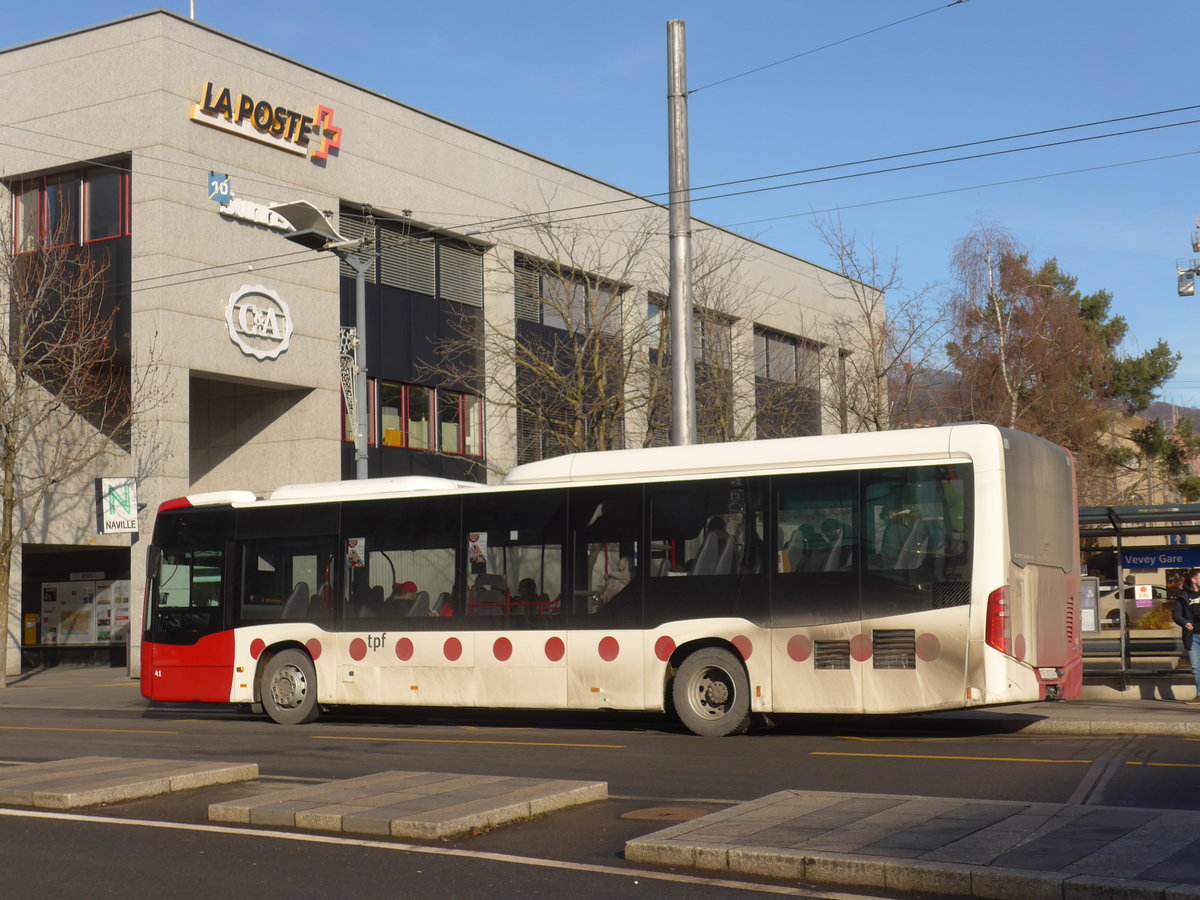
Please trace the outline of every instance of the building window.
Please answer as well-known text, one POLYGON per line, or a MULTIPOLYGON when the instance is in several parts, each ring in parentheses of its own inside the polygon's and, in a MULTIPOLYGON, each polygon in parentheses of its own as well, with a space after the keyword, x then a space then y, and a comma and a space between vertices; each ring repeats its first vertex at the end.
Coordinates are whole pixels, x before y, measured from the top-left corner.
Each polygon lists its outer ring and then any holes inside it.
POLYGON ((19 181, 13 187, 14 246, 17 252, 30 252, 45 247, 69 246, 124 236, 130 234, 129 195, 129 173, 123 167, 97 166, 19 181))
MULTIPOLYGON (((478 308, 483 307, 483 248, 448 236, 432 233, 424 227, 407 221, 385 218, 374 227, 378 257, 377 266, 372 267, 365 276, 368 283, 379 283, 413 293, 478 308)), ((339 231, 350 239, 367 236, 363 214, 343 205, 339 218, 339 231)), ((357 273, 343 260, 340 270, 343 277, 354 278, 357 273)))
POLYGON ((594 276, 564 268, 553 263, 542 263, 526 259, 518 259, 514 266, 515 313, 518 320, 536 323, 564 331, 581 332, 594 330, 606 335, 620 334, 622 321, 621 290, 594 276))
POLYGON ((432 416, 431 407, 434 391, 428 388, 419 386, 408 386, 407 419, 408 446, 413 449, 427 450, 434 449, 433 445, 432 416))
POLYGON ((814 435, 821 433, 821 414, 819 369, 820 355, 819 345, 799 337, 756 326, 754 333, 756 373, 756 424, 759 438, 814 435))
MULTIPOLYGON (((379 383, 378 400, 379 430, 382 446, 441 452, 446 454, 479 457, 483 456, 483 402, 478 396, 445 389, 383 381, 379 383), (434 408, 437 412, 435 429, 434 408)), ((352 439, 352 431, 348 430, 346 439, 352 439)))

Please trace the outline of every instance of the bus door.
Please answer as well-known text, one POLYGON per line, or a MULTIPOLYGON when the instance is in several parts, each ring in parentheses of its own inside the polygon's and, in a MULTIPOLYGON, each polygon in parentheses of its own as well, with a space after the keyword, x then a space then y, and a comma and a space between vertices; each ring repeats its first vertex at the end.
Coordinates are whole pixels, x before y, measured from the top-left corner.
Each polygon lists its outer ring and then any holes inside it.
POLYGON ((869 673, 864 685, 864 711, 884 712, 960 706, 965 698, 971 579, 972 470, 968 464, 953 464, 862 471, 863 627, 861 640, 869 673))
POLYGON ((863 650, 860 526, 858 514, 858 472, 828 472, 773 477, 772 499, 776 539, 771 594, 773 680, 772 685, 773 708, 779 712, 856 713, 862 711, 865 669, 870 664, 863 650))
POLYGON ((571 589, 568 595, 568 705, 573 708, 609 708, 644 709, 645 687, 643 631, 643 599, 649 561, 643 542, 641 486, 617 485, 571 490, 571 589))
POLYGON ((461 589, 451 616, 438 618, 457 635, 463 653, 475 661, 468 671, 473 701, 480 706, 544 708, 564 708, 567 704, 567 645, 564 566, 568 492, 562 488, 542 491, 502 492, 464 496, 459 542, 464 551, 459 569, 461 589))
POLYGON ((469 705, 473 698, 471 666, 473 660, 471 644, 454 634, 466 625, 461 618, 447 618, 461 599, 457 544, 460 527, 460 499, 456 496, 376 500, 343 504, 339 565, 345 573, 339 629, 337 694, 340 702, 388 705, 469 705))

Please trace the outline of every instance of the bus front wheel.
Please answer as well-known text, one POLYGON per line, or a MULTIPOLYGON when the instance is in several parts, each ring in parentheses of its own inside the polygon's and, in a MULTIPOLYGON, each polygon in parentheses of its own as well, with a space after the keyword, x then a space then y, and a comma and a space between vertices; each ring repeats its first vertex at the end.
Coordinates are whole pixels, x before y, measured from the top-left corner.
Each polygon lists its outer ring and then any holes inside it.
POLYGON ((676 673, 672 686, 672 698, 676 713, 683 725, 696 734, 703 736, 724 736, 744 733, 749 726, 750 716, 749 682, 742 664, 731 652, 720 648, 710 647, 698 650, 686 657, 676 673))
POLYGON ((316 719, 319 712, 317 701, 317 685, 315 669, 309 656, 300 650, 288 649, 280 652, 270 659, 265 668, 260 685, 260 695, 264 710, 275 723, 286 725, 305 724, 316 719))

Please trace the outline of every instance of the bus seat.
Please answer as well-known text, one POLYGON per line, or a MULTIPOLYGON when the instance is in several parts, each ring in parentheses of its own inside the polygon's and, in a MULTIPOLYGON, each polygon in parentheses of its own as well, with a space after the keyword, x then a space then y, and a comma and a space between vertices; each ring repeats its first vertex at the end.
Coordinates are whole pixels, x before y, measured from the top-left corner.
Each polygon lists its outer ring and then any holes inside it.
POLYGON ((311 594, 307 582, 302 581, 297 583, 291 595, 285 603, 282 612, 282 619, 301 619, 307 615, 311 594))
POLYGON ((723 529, 709 531, 693 563, 690 575, 707 575, 718 574, 718 566, 726 546, 730 542, 728 534, 723 529))
POLYGON ((430 612, 430 597, 427 591, 422 590, 417 592, 416 597, 411 608, 407 612, 407 616, 427 616, 430 612))
POLYGON ((724 547, 721 551, 716 563, 714 574, 726 575, 734 573, 734 559, 735 541, 726 538, 724 547))
POLYGON ((927 554, 930 534, 928 527, 924 520, 916 519, 907 535, 896 559, 895 568, 903 570, 917 569, 921 565, 927 554))

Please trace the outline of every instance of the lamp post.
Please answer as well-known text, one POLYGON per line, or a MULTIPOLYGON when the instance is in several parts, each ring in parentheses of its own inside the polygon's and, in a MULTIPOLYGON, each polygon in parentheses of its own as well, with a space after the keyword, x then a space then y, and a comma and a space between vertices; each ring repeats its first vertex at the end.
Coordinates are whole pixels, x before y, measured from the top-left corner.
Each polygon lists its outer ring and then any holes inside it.
POLYGON ((291 225, 293 231, 284 235, 288 240, 310 249, 333 253, 355 271, 355 332, 352 337, 354 349, 353 395, 347 398, 347 410, 354 422, 354 436, 356 480, 369 478, 367 449, 368 419, 365 328, 366 322, 365 287, 366 273, 375 260, 375 251, 369 248, 373 240, 368 236, 350 240, 339 233, 325 214, 306 200, 271 205, 271 211, 279 215, 291 225))

